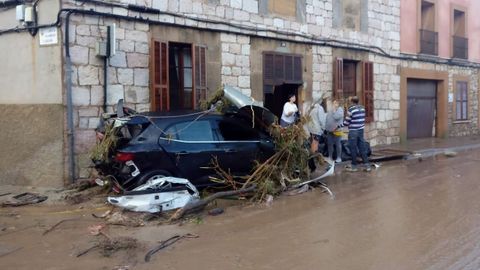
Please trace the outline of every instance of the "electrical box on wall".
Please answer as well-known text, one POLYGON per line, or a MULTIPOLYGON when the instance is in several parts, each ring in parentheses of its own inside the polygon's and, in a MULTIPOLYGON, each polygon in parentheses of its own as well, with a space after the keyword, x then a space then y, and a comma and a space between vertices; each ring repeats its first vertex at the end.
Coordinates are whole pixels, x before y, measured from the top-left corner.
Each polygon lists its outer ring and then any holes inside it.
POLYGON ((116 54, 116 45, 115 28, 115 24, 112 25, 108 26, 107 27, 107 39, 104 41, 98 41, 96 44, 95 48, 96 56, 99 57, 110 57, 116 54))
POLYGON ((98 57, 107 57, 107 42, 102 41, 98 41, 95 45, 95 50, 97 58, 98 57))
POLYGON ((16 20, 20 21, 24 21, 25 17, 25 10, 26 6, 24 5, 17 5, 16 8, 16 20))
POLYGON ((33 7, 26 7, 25 10, 24 21, 27 23, 33 22, 34 20, 33 15, 34 17, 33 12, 33 7))

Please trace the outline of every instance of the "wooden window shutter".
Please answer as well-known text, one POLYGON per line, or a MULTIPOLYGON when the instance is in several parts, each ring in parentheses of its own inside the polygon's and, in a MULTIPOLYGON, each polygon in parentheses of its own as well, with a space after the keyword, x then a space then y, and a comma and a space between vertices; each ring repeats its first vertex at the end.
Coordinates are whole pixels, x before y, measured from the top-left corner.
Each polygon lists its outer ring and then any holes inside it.
POLYGON ((263 76, 264 86, 268 86, 263 89, 270 89, 265 93, 271 93, 275 84, 274 81, 274 55, 270 53, 264 53, 263 58, 263 76))
POLYGON ((151 59, 151 72, 152 76, 151 85, 151 106, 153 111, 170 111, 169 84, 168 59, 168 43, 160 41, 153 40, 152 44, 153 42, 151 57, 154 59, 151 59))
POLYGON ((275 85, 278 85, 283 83, 285 78, 284 65, 284 55, 281 55, 278 54, 274 55, 274 77, 275 85))
POLYGON ((334 62, 334 68, 333 77, 334 75, 333 82, 333 96, 338 99, 342 99, 344 98, 343 89, 343 59, 341 58, 336 58, 334 62))
POLYGON ((294 65, 293 72, 294 70, 293 80, 297 83, 302 83, 302 57, 300 56, 294 56, 293 59, 294 60, 293 67, 294 65))
POLYGON ((363 76, 362 81, 363 99, 363 103, 365 107, 366 115, 366 122, 369 123, 374 121, 374 70, 372 62, 362 62, 362 74, 363 76))
POLYGON ((287 54, 277 53, 273 52, 263 53, 263 78, 265 93, 273 93, 274 86, 280 85, 286 83, 295 84, 299 84, 303 83, 302 78, 303 73, 302 62, 302 56, 287 54))
POLYGON ((195 99, 194 104, 194 108, 199 108, 201 100, 207 100, 207 81, 206 58, 206 46, 196 45, 194 47, 194 79, 195 83, 194 88, 194 93, 195 99))
POLYGON ((285 80, 286 82, 290 82, 294 81, 294 63, 293 65, 294 60, 293 59, 294 57, 290 55, 286 55, 284 58, 285 61, 284 62, 285 68, 284 66, 285 74, 285 80))

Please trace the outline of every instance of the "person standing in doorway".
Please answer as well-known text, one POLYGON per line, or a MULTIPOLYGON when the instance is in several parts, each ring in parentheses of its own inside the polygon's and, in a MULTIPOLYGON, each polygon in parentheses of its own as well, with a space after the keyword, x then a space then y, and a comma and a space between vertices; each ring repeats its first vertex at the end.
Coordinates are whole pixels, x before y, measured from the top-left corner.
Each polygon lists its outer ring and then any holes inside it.
POLYGON ((296 100, 296 98, 295 94, 291 94, 288 96, 288 100, 284 105, 281 118, 280 121, 280 125, 283 127, 287 127, 293 125, 295 122, 295 115, 298 111, 297 105, 295 104, 296 100))
POLYGON ((324 133, 325 127, 326 116, 324 108, 319 104, 315 103, 309 115, 310 117, 308 125, 308 130, 310 134, 311 142, 311 152, 315 154, 318 150, 320 140, 324 133))
POLYGON ((348 137, 348 142, 352 160, 351 162, 351 166, 347 167, 347 171, 353 172, 357 171, 357 149, 360 154, 363 161, 366 167, 366 171, 370 171, 371 169, 370 163, 369 163, 365 146, 364 134, 365 122, 365 108, 359 104, 359 98, 356 96, 348 98, 351 105, 348 110, 347 115, 344 122, 344 126, 348 126, 349 130, 348 137))
POLYGON ((339 100, 333 100, 332 105, 327 114, 326 119, 327 142, 328 148, 328 155, 331 160, 333 160, 333 148, 335 144, 336 154, 336 158, 335 162, 339 163, 343 160, 341 160, 342 147, 341 142, 342 134, 340 129, 343 125, 344 119, 344 111, 341 105, 339 100))

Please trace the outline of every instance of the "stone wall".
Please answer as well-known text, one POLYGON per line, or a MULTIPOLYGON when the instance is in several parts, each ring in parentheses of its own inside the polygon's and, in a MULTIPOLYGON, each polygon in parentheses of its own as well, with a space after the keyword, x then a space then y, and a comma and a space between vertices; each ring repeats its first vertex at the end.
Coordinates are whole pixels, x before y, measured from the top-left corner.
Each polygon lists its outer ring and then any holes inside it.
POLYGON ((222 44, 221 48, 222 68, 221 77, 222 75, 222 84, 240 88, 244 94, 249 96, 251 95, 250 70, 250 39, 248 36, 227 34, 222 34, 220 39, 222 44))

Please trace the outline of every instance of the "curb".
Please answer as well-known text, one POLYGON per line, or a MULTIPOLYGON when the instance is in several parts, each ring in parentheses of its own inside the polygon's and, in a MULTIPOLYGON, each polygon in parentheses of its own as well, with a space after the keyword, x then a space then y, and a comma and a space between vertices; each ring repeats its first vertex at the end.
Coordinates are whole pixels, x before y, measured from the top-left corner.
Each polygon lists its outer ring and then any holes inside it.
POLYGON ((451 147, 439 148, 433 148, 414 151, 413 154, 409 155, 405 158, 405 160, 409 160, 423 158, 427 158, 436 156, 441 154, 445 154, 447 152, 467 152, 467 151, 480 149, 480 144, 473 144, 471 145, 467 145, 451 147))

